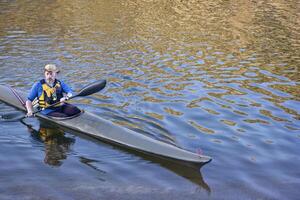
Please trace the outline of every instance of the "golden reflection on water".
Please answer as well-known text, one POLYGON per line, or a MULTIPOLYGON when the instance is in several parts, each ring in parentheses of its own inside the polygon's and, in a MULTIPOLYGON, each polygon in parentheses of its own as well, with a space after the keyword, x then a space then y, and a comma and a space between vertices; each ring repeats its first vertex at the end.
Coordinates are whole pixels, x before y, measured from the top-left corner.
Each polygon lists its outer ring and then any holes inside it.
MULTIPOLYGON (((225 0, 210 1, 152 0, 100 1, 65 0, 61 1, 9 1, 0 3, 0 82, 28 90, 34 79, 39 79, 42 72, 40 67, 49 62, 57 63, 62 69, 61 77, 78 89, 94 80, 106 78, 109 82, 106 89, 91 97, 73 101, 101 110, 98 115, 105 116, 116 123, 177 145, 181 145, 193 150, 199 145, 217 157, 219 153, 236 156, 238 162, 248 160, 258 164, 271 154, 266 146, 294 145, 287 142, 300 137, 298 133, 299 129, 300 75, 300 31, 299 2, 295 0, 254 1, 246 0, 239 1, 225 0), (248 154, 241 156, 232 151, 248 154)), ((286 157, 293 154, 296 148, 278 149, 286 157)), ((244 168, 243 164, 238 164, 238 168, 244 168)))
MULTIPOLYGON (((243 0, 238 2, 234 1, 169 1, 95 1, 86 3, 77 0, 41 3, 21 1, 5 4, 7 8, 0 16, 0 35, 5 38, 12 38, 14 42, 4 42, 5 52, 12 52, 7 56, 17 56, 22 61, 25 51, 29 58, 40 56, 43 48, 49 53, 55 53, 55 59, 67 64, 64 71, 71 80, 78 77, 78 86, 106 75, 110 84, 105 95, 95 95, 97 99, 105 100, 105 104, 89 99, 82 99, 77 101, 84 104, 93 104, 113 109, 132 111, 143 101, 144 105, 140 107, 141 113, 163 121, 165 116, 182 117, 183 121, 203 133, 216 133, 221 132, 202 120, 205 116, 194 117, 202 111, 221 126, 239 128, 244 122, 250 124, 290 123, 284 126, 297 130, 294 120, 300 120, 299 110, 287 105, 290 101, 300 102, 299 75, 299 8, 296 1, 285 2, 280 0, 269 2, 243 0), (155 103, 159 109, 148 110, 155 103), (40 43, 35 44, 26 44, 37 39, 40 43), (274 112, 274 108, 282 110, 274 112), (225 116, 224 111, 230 113, 225 116)), ((27 85, 20 80, 7 80, 20 87, 27 85)))

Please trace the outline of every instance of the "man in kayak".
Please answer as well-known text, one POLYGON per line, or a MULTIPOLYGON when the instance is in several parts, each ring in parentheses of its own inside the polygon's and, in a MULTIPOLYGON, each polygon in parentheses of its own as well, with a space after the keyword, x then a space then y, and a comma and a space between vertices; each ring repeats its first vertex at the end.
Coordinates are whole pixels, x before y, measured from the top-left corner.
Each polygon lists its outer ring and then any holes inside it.
POLYGON ((54 117, 67 117, 75 115, 81 112, 78 108, 70 104, 63 102, 72 96, 72 90, 67 84, 60 80, 56 79, 57 74, 59 71, 56 66, 57 65, 51 64, 47 64, 44 69, 44 76, 46 77, 33 85, 29 94, 26 102, 27 114, 29 117, 33 115, 33 101, 37 98, 39 105, 40 109, 45 109, 41 112, 42 114, 54 117), (50 108, 45 108, 57 102, 61 102, 61 104, 50 108))

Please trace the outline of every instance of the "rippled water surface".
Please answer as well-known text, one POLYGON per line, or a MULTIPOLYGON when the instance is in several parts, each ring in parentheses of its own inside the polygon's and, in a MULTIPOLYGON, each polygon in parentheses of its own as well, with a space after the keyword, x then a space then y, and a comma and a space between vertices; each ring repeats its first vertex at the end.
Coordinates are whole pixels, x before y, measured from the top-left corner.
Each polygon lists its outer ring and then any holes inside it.
MULTIPOLYGON (((35 119, 27 119, 22 122, 0 122, 0 199, 212 199, 295 199, 299 198, 300 176, 300 88, 299 84, 300 78, 300 4, 297 0, 283 1, 279 0, 269 1, 177 1, 44 1, 0 1, 0 84, 10 85, 19 90, 28 91, 34 82, 42 78, 44 64, 55 63, 62 69, 59 78, 70 84, 77 91, 85 85, 99 79, 107 79, 108 84, 105 90, 89 97, 72 101, 77 105, 117 124, 154 138, 176 145, 193 152, 197 151, 212 157, 213 161, 199 169, 192 169, 118 148, 67 130, 51 126, 35 119)), ((1 114, 15 110, 1 102, 0 107, 1 114)))

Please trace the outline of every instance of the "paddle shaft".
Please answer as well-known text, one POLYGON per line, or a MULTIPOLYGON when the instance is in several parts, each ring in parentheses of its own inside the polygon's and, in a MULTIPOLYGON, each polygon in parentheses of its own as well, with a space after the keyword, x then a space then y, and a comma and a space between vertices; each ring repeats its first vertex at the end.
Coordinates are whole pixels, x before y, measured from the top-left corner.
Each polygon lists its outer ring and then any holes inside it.
MULTIPOLYGON (((38 110, 34 112, 33 111, 33 115, 38 113, 46 109, 48 109, 58 105, 62 103, 63 102, 58 101, 60 102, 57 102, 46 107, 38 110)), ((79 95, 76 95, 71 97, 66 99, 66 101, 67 101, 78 96, 79 95)))
MULTIPOLYGON (((27 112, 26 104, 22 98, 17 92, 14 88, 10 87, 12 88, 10 88, 13 93, 20 102, 27 112)), ((33 111, 33 115, 42 111, 45 109, 47 109, 57 105, 61 103, 62 102, 57 102, 49 106, 42 109, 38 110, 34 112, 33 111)), ((67 99, 68 100, 73 98, 77 96, 76 94, 75 96, 73 96, 67 99)), ((26 116, 25 114, 24 119, 26 116)))
MULTIPOLYGON (((80 92, 75 95, 69 98, 65 99, 68 100, 72 99, 76 97, 81 97, 90 95, 100 91, 101 90, 106 86, 106 80, 100 80, 102 81, 97 81, 86 86, 82 89, 81 90, 80 92)), ((44 108, 36 111, 32 113, 35 114, 41 112, 41 111, 55 106, 63 102, 57 102, 44 108)))
MULTIPOLYGON (((73 98, 81 96, 87 96, 95 93, 98 92, 103 89, 106 85, 106 80, 100 80, 102 81, 97 81, 88 85, 82 89, 79 93, 66 99, 67 100, 73 99, 73 98)), ((27 110, 26 105, 24 101, 20 95, 12 88, 11 89, 11 90, 16 97, 20 102, 27 112, 27 110)), ((33 115, 38 113, 44 110, 55 106, 63 102, 60 102, 60 101, 41 109, 34 112, 33 111, 33 115)), ((25 114, 24 118, 27 117, 25 114)))

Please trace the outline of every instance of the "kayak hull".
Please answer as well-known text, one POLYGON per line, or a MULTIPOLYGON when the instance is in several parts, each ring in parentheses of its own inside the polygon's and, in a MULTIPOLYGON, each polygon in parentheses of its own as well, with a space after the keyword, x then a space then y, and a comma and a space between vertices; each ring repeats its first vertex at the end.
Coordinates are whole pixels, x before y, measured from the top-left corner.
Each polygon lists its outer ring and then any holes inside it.
MULTIPOLYGON (((97 115, 85 111, 81 113, 78 117, 70 118, 72 119, 59 120, 51 118, 39 113, 35 116, 44 120, 50 121, 56 124, 82 133, 99 139, 107 142, 117 144, 127 148, 148 154, 151 154, 177 160, 182 161, 193 163, 206 163, 212 160, 209 156, 201 155, 187 151, 176 146, 162 142, 133 131, 124 127, 119 126, 107 120, 102 118, 97 115)), ((9 86, 0 85, 0 100, 18 109, 25 111, 25 109, 22 104, 15 95, 12 91, 9 86)), ((15 90, 20 96, 23 100, 26 99, 26 93, 24 92, 15 90)))

